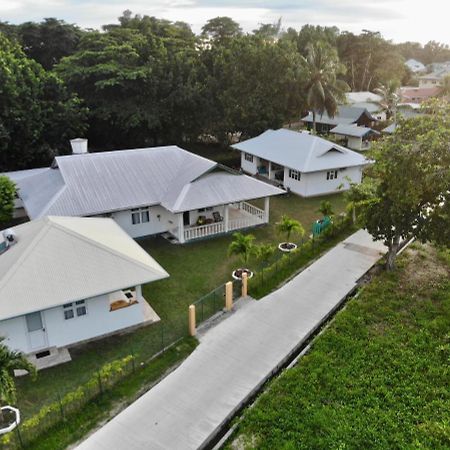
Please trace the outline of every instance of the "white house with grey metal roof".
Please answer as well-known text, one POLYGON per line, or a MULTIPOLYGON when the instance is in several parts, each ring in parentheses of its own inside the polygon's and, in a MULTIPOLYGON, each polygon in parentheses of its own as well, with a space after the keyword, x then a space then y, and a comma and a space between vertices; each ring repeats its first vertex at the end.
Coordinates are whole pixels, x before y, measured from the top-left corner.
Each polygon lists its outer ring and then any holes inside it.
POLYGON ((369 163, 363 156, 342 146, 306 132, 298 132, 284 129, 268 130, 256 137, 231 146, 241 152, 241 166, 244 171, 252 175, 258 175, 266 178, 301 196, 307 197, 339 192, 349 188, 350 182, 357 183, 361 182, 363 167, 369 163))
POLYGON ((379 132, 368 127, 365 127, 352 124, 353 125, 340 124, 330 130, 330 134, 331 133, 335 134, 336 138, 342 140, 342 144, 347 147, 351 149, 360 151, 364 151, 369 149, 371 144, 371 139, 381 134, 379 132))
MULTIPOLYGON (((324 114, 316 113, 316 132, 328 133, 331 129, 340 124, 350 125, 351 124, 355 124, 359 126, 364 126, 371 127, 378 119, 367 109, 367 105, 364 106, 342 105, 337 107, 338 108, 334 117, 329 116, 325 111, 324 114)), ((310 129, 313 125, 313 115, 310 111, 307 116, 306 116, 301 119, 310 129)))
POLYGON ((104 216, 112 218, 134 238, 161 233, 168 233, 181 243, 194 239, 201 238, 266 223, 269 218, 269 197, 283 193, 280 189, 226 168, 212 161, 174 146, 160 147, 91 153, 85 151, 65 156, 56 157, 51 167, 38 170, 11 172, 6 174, 17 184, 19 197, 30 220, 48 215, 67 216, 104 216), (265 210, 259 209, 246 201, 265 197, 265 210))
POLYGON ((22 224, 0 233, 0 265, 0 336, 5 337, 5 342, 12 350, 19 350, 29 355, 38 368, 47 367, 71 358, 66 348, 75 344, 160 320, 143 296, 141 285, 168 277, 168 273, 111 219, 48 216, 22 224))

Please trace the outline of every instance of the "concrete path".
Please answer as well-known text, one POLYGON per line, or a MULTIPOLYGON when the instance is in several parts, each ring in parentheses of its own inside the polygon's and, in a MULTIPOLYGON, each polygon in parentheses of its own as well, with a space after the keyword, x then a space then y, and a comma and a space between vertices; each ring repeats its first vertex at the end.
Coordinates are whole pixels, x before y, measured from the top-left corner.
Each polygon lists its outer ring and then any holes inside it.
POLYGON ((199 346, 182 364, 179 368, 83 442, 78 448, 82 450, 128 450, 143 449, 160 450, 196 449, 204 443, 224 421, 247 397, 341 301, 354 287, 357 280, 378 260, 385 249, 381 243, 373 241, 366 231, 358 231, 326 254, 282 288, 259 301, 248 302, 234 314, 201 337, 199 346))

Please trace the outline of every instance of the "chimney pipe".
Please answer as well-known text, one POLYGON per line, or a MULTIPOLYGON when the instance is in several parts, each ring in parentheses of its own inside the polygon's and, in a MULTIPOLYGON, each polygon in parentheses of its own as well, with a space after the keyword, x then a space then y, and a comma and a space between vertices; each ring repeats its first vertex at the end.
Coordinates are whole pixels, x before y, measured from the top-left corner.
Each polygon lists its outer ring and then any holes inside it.
POLYGON ((78 138, 70 140, 70 142, 72 149, 72 153, 75 154, 83 154, 88 153, 88 140, 86 139, 81 138, 78 138))

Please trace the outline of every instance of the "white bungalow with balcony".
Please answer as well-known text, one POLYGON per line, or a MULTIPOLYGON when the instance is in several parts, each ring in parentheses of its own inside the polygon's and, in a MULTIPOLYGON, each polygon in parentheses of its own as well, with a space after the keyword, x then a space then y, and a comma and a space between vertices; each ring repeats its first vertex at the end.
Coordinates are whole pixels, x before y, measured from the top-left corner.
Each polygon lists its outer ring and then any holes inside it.
POLYGON ((264 224, 269 221, 269 197, 285 193, 281 189, 231 170, 212 161, 174 146, 91 153, 87 153, 87 141, 78 139, 74 144, 74 154, 56 157, 51 167, 6 173, 17 184, 19 196, 26 214, 31 220, 48 215, 63 216, 84 216, 111 217, 133 238, 165 233, 174 241, 181 243, 264 224), (247 201, 264 198, 264 209, 258 208, 247 201))
POLYGON ((4 342, 10 349, 24 352, 39 369, 70 360, 69 347, 91 340, 156 322, 161 320, 143 296, 141 285, 168 277, 167 272, 111 219, 66 217, 56 217, 50 216, 22 224, 0 233, 0 336, 5 338, 4 342))
POLYGON ((298 132, 284 129, 268 130, 256 137, 231 146, 241 152, 241 168, 247 173, 265 178, 297 194, 306 197, 335 193, 348 189, 351 183, 361 183, 363 167, 370 162, 361 155, 340 145, 317 136, 312 135, 307 132, 298 132))

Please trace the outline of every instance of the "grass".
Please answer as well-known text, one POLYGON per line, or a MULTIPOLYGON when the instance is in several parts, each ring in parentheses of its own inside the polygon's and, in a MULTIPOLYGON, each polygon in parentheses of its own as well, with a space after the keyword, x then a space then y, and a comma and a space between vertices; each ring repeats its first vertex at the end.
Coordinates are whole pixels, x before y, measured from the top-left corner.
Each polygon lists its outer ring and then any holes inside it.
MULTIPOLYGON (((93 342, 71 351, 72 361, 40 372, 34 383, 27 377, 17 379, 17 403, 25 418, 37 412, 42 406, 56 400, 57 396, 76 389, 79 384, 85 382, 104 364, 132 353, 140 360, 146 360, 162 347, 162 341, 168 344, 175 338, 187 334, 187 309, 190 304, 224 282, 229 281, 231 272, 238 263, 237 257, 227 257, 227 250, 233 236, 227 235, 212 239, 180 245, 174 245, 159 237, 143 239, 138 242, 172 275, 167 279, 152 283, 143 287, 143 295, 162 319, 161 323, 141 328, 129 334, 119 335, 93 342)), ((278 243, 282 238, 277 234, 275 224, 284 213, 304 223, 306 229, 310 230, 312 222, 321 216, 317 211, 321 200, 326 198, 331 201, 337 214, 344 209, 345 202, 342 195, 305 199, 292 195, 272 198, 270 224, 248 231, 256 236, 256 242, 267 242, 278 243)))
POLYGON ((450 393, 449 389, 450 333, 450 252, 437 251, 430 246, 417 245, 400 256, 398 271, 394 273, 383 272, 364 288, 360 296, 350 301, 326 331, 316 339, 311 350, 298 364, 273 381, 251 409, 246 411, 231 442, 227 444, 227 449, 329 449, 380 449, 403 448, 439 449, 450 448, 450 393))
POLYGON ((70 415, 65 421, 51 428, 45 433, 39 436, 39 439, 26 447, 35 450, 55 450, 64 449, 69 445, 82 438, 101 422, 106 420, 111 416, 111 411, 127 405, 140 395, 145 387, 149 387, 163 377, 168 369, 178 364, 190 354, 196 348, 197 342, 194 338, 186 338, 156 358, 150 364, 138 369, 124 380, 102 395, 85 405, 79 413, 70 415))

